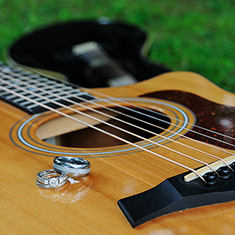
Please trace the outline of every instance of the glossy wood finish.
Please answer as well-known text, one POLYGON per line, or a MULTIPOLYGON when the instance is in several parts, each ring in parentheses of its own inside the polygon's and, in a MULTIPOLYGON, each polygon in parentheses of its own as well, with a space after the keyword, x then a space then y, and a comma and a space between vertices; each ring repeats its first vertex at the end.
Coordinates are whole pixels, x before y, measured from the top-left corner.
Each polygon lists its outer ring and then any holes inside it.
MULTIPOLYGON (((113 21, 106 18, 101 18, 96 20, 84 20, 60 23, 50 25, 32 32, 18 39, 9 49, 8 62, 15 64, 15 63, 35 69, 45 74, 52 75, 65 79, 67 78, 69 82, 85 87, 105 87, 110 86, 115 79, 117 84, 122 85, 121 81, 121 77, 129 77, 130 80, 139 81, 145 80, 169 71, 170 70, 160 65, 154 64, 147 60, 147 54, 151 45, 146 33, 139 28, 133 25, 129 25, 118 21, 113 21), (102 49, 90 51, 91 53, 83 54, 86 56, 78 56, 73 49, 86 43, 90 43, 95 41, 102 49), (103 54, 102 50, 106 51, 103 54)), ((132 84, 127 82, 123 84, 132 84)))
MULTIPOLYGON (((144 191, 158 184, 168 177, 182 173, 186 170, 142 151, 134 151, 124 155, 101 158, 89 158, 91 165, 91 174, 86 178, 80 179, 80 183, 71 182, 57 189, 41 189, 36 186, 36 174, 40 171, 52 168, 53 158, 39 154, 30 153, 15 146, 9 138, 10 129, 21 119, 28 114, 0 101, 1 132, 0 139, 1 153, 0 176, 1 180, 0 195, 1 208, 0 213, 0 228, 2 234, 41 234, 45 233, 52 234, 213 234, 234 234, 235 202, 227 203, 182 211, 157 218, 134 229, 130 226, 117 205, 117 201, 124 197, 144 191)), ((175 72, 162 75, 150 80, 126 87, 99 89, 103 93, 117 97, 137 97, 150 92, 173 90, 179 90, 192 93, 214 102, 235 107, 235 95, 225 91, 212 84, 201 76, 193 73, 183 72, 175 72)), ((180 138, 178 141, 223 157, 230 155, 221 152, 213 146, 205 146, 185 138, 180 138)), ((166 146, 200 158, 209 163, 213 160, 209 157, 204 155, 200 156, 190 149, 183 148, 175 142, 169 142, 166 146)), ((172 153, 161 147, 151 149, 160 154, 173 157, 173 159, 182 161, 179 155, 172 153)), ((43 121, 32 125, 30 136, 39 144, 43 143, 36 135, 37 128, 43 121)), ((195 168, 201 164, 183 158, 183 163, 195 168)), ((50 144, 45 144, 45 148, 51 148, 50 144)), ((27 132, 24 132, 25 138, 27 138, 27 132)), ((50 119, 54 117, 49 115, 50 119)))

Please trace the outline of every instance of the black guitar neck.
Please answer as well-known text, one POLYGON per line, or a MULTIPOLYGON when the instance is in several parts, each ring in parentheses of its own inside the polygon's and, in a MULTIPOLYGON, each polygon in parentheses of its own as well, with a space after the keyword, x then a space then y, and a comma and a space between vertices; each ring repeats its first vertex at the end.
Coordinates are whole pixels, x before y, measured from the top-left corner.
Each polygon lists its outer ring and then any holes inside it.
POLYGON ((22 65, 40 69, 52 71, 60 73, 67 77, 68 81, 84 87, 101 87, 126 85, 147 79, 165 72, 170 71, 161 66, 149 62, 146 58, 147 51, 144 51, 147 41, 147 35, 137 27, 121 23, 104 20, 88 20, 86 21, 81 21, 65 23, 54 25, 35 31, 28 35, 23 37, 13 44, 9 51, 9 57, 15 62, 22 65))

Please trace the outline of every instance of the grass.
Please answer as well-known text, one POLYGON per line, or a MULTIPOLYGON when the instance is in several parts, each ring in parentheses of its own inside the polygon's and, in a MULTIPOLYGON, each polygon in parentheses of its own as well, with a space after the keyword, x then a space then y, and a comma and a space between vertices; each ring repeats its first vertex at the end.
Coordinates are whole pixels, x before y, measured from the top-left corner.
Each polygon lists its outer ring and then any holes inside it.
POLYGON ((234 66, 234 59, 235 24, 234 17, 235 13, 234 6, 234 0, 169 0, 165 1, 149 0, 118 0, 114 1, 102 0, 52 0, 48 1, 44 0, 13 0, 9 1, 5 0, 0 0, 0 60, 4 59, 3 54, 15 39, 39 27, 45 26, 52 23, 77 19, 96 18, 103 16, 124 21, 128 23, 134 24, 147 31, 152 39, 152 48, 149 55, 149 59, 157 63, 161 63, 173 70, 184 70, 196 72, 206 77, 221 87, 230 91, 235 92, 234 66))

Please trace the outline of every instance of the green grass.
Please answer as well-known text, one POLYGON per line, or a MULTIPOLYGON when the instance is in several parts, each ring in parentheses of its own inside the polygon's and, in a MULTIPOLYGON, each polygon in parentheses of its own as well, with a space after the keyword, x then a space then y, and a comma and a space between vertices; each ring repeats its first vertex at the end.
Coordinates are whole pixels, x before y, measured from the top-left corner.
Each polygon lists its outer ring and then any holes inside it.
POLYGON ((235 13, 234 6, 234 0, 169 0, 165 1, 149 0, 117 0, 113 1, 103 0, 52 0, 48 1, 42 0, 13 0, 9 1, 5 0, 0 0, 0 52, 1 50, 0 60, 3 60, 3 51, 7 49, 15 39, 35 29, 52 23, 77 19, 96 18, 103 16, 124 21, 133 24, 137 25, 141 28, 148 31, 153 43, 151 51, 149 55, 149 59, 157 63, 161 63, 173 70, 182 70, 193 71, 199 73, 225 89, 235 92, 234 66, 234 59, 235 24, 234 17, 235 13))

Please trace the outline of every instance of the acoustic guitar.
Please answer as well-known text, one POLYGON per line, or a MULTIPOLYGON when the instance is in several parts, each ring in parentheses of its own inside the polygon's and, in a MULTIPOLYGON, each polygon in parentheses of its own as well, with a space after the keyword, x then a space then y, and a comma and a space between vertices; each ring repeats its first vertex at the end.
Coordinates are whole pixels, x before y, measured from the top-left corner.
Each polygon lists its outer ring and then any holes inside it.
POLYGON ((0 64, 1 126, 1 161, 0 168, 1 185, 0 189, 1 215, 1 234, 175 234, 233 234, 235 213, 235 154, 235 95, 219 88, 200 75, 189 72, 169 72, 148 80, 122 87, 88 89, 47 77, 19 68, 0 64), (52 168, 53 159, 57 156, 81 157, 89 161, 91 165, 91 174, 75 179, 71 178, 68 182, 60 187, 41 188, 36 185, 37 173, 52 168))
POLYGON ((147 59, 147 55, 150 47, 150 40, 146 33, 137 26, 128 24, 118 21, 111 20, 106 18, 100 18, 96 20, 81 20, 54 24, 36 30, 16 40, 9 48, 8 59, 10 63, 12 62, 35 69, 46 74, 52 74, 75 84, 86 87, 96 87, 119 86, 127 85, 148 79, 155 76, 169 71, 170 70, 161 65, 154 64, 147 59))

